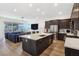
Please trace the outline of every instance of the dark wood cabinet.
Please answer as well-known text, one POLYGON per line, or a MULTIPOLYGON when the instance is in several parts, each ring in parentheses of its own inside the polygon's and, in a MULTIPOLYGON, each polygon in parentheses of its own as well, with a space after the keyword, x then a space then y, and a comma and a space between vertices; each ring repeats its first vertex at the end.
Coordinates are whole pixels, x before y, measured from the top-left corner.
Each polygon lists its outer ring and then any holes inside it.
POLYGON ((59 29, 69 29, 70 27, 70 23, 71 19, 62 19, 64 20, 60 20, 58 21, 59 29))
POLYGON ((58 36, 58 40, 63 40, 64 42, 66 34, 64 33, 59 33, 58 36))
POLYGON ((71 19, 71 23, 72 21, 71 25, 71 29, 75 30, 79 30, 79 3, 75 3, 72 10, 71 19))
POLYGON ((72 10, 71 19, 74 21, 75 20, 79 19, 79 3, 75 3, 72 10), (77 18, 77 19, 76 19, 76 18, 77 18))
POLYGON ((46 21, 45 24, 45 28, 48 29, 50 28, 50 25, 58 25, 58 29, 69 29, 70 27, 70 25, 71 19, 64 19, 60 20, 56 20, 46 21))
POLYGON ((74 49, 66 47, 65 48, 65 56, 79 56, 79 50, 74 49))
POLYGON ((74 30, 79 30, 79 20, 75 20, 77 21, 74 21, 74 30))
POLYGON ((43 38, 37 39, 39 40, 34 40, 27 38, 21 38, 23 39, 22 44, 23 51, 25 51, 34 56, 39 55, 47 48, 50 46, 48 45, 51 45, 53 41, 53 34, 48 36, 47 36, 43 38))
POLYGON ((45 21, 45 28, 48 29, 50 28, 50 25, 58 25, 58 20, 52 20, 48 21, 45 21))

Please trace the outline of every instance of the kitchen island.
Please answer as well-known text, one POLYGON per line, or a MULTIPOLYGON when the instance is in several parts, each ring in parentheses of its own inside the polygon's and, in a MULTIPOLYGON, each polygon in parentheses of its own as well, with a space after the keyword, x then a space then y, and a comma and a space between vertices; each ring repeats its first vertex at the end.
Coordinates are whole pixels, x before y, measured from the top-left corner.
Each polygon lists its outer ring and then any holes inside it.
POLYGON ((25 51, 32 55, 40 55, 45 49, 49 47, 49 45, 51 45, 53 41, 53 34, 51 33, 40 33, 36 34, 32 34, 28 35, 23 35, 19 36, 22 38, 22 45, 23 51, 25 51))
POLYGON ((79 56, 79 36, 76 36, 72 34, 70 34, 66 36, 65 41, 65 56, 79 56))

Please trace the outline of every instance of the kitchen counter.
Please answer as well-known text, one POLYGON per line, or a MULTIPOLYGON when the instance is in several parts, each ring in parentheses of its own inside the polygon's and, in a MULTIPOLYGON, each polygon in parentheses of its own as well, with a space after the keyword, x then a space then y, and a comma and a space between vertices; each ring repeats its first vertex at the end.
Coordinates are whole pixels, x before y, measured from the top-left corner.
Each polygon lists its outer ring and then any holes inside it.
POLYGON ((65 47, 73 48, 74 49, 78 49, 79 51, 79 45, 78 47, 79 43, 79 36, 75 36, 75 35, 71 33, 70 35, 70 33, 66 35, 65 42, 65 47))
POLYGON ((79 50, 79 38, 71 37, 66 37, 65 42, 65 47, 66 47, 79 50))
POLYGON ((47 36, 52 35, 52 33, 38 33, 36 34, 25 35, 20 35, 19 37, 23 38, 27 38, 33 40, 38 40, 47 36))
POLYGON ((65 45, 65 56, 79 56, 79 36, 77 35, 72 34, 74 33, 68 33, 65 38, 65 42, 64 47, 65 45))
POLYGON ((38 34, 24 35, 20 36, 22 39, 22 47, 23 51, 27 52, 32 55, 36 55, 34 56, 39 55, 45 50, 45 49, 49 47, 49 44, 50 46, 53 42, 53 34, 51 33, 38 33, 38 34))

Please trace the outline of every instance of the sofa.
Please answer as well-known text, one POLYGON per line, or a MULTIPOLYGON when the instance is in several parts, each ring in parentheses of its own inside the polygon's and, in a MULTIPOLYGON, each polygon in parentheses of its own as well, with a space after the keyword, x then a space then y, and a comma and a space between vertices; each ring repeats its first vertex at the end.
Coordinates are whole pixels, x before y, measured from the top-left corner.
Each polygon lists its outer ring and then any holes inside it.
POLYGON ((25 33, 19 32, 9 32, 5 33, 5 38, 15 43, 22 41, 20 40, 22 39, 18 36, 23 35, 25 35, 25 33))

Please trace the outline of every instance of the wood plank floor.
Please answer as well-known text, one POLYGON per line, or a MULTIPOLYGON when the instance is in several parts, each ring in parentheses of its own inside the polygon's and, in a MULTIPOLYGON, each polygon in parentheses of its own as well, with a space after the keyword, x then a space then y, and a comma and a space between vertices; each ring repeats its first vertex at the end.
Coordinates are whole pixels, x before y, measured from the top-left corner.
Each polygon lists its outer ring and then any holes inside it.
MULTIPOLYGON (((16 43, 16 44, 6 39, 7 40, 2 40, 4 41, 0 42, 0 56, 32 56, 26 52, 25 53, 22 49, 22 42, 16 43)), ((56 40, 54 40, 52 44, 39 56, 64 56, 64 41, 56 40)))

